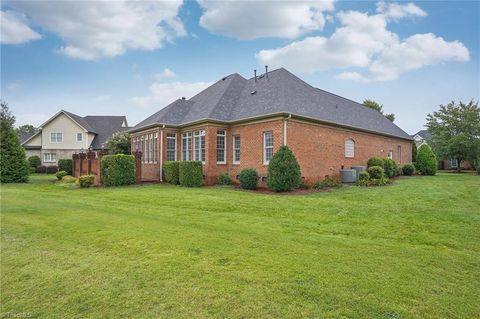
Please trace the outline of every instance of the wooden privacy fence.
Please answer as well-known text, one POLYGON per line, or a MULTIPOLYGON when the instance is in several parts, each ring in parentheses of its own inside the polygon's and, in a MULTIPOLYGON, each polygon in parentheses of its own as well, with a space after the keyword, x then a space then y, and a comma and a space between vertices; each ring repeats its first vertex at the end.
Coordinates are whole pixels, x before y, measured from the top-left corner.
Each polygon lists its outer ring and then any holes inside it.
MULTIPOLYGON (((73 166, 72 169, 73 176, 78 178, 83 175, 91 175, 95 176, 94 181, 94 185, 101 185, 102 183, 101 179, 100 164, 102 157, 108 154, 106 151, 87 151, 86 153, 82 152, 73 154, 72 157, 73 166)), ((136 174, 136 183, 141 183, 141 164, 142 152, 136 151, 132 154, 135 158, 136 174)))

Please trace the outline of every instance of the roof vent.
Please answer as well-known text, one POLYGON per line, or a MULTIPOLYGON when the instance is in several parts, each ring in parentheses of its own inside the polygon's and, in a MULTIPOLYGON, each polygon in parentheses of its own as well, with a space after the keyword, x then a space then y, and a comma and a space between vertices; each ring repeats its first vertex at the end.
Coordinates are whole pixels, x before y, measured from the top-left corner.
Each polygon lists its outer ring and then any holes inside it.
POLYGON ((221 80, 223 81, 226 80, 227 77, 223 77, 221 80))
POLYGON ((264 75, 266 74, 263 74, 258 77, 260 79, 266 76, 264 75))
POLYGON ((249 94, 253 95, 257 93, 257 91, 255 90, 253 91, 249 94))
POLYGON ((186 98, 184 97, 182 97, 182 100, 186 100, 186 98))

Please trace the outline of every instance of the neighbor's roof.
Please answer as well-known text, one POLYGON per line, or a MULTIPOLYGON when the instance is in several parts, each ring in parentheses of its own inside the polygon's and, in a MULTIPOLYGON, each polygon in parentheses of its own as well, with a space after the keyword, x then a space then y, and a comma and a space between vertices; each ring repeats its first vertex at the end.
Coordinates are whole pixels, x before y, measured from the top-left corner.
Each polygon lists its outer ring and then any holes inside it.
POLYGON ((412 135, 413 138, 414 136, 418 135, 424 139, 426 139, 430 138, 431 134, 427 131, 429 130, 421 130, 416 133, 417 134, 412 135))
MULTIPOLYGON (((61 110, 42 125, 40 129, 55 118, 62 113, 66 115, 88 132, 95 134, 95 136, 90 146, 94 149, 103 149, 107 140, 115 133, 125 131, 129 129, 126 116, 88 116, 82 117, 73 113, 61 110)), ((24 140, 22 138, 22 144, 23 144, 32 138, 36 134, 32 135, 24 140)))
POLYGON ((21 132, 19 136, 20 141, 21 145, 23 143, 35 135, 36 135, 36 131, 35 133, 25 132, 21 132))
POLYGON ((290 114, 336 125, 374 132, 406 139, 412 139, 409 135, 378 112, 353 101, 313 87, 283 68, 268 72, 268 76, 262 75, 256 78, 246 79, 236 73, 223 78, 188 100, 179 99, 175 101, 135 126, 131 131, 137 131, 143 128, 159 125, 172 125, 179 126, 204 120, 210 120, 226 122, 234 122, 262 116, 280 114, 290 114))

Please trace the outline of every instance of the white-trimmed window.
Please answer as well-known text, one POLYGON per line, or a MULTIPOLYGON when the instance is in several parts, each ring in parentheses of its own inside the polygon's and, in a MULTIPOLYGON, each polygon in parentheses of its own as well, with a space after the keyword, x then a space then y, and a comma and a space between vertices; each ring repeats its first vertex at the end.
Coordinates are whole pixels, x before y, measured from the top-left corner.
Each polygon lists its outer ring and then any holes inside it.
POLYGON ((182 134, 182 159, 183 161, 187 161, 192 160, 192 134, 191 132, 187 132, 182 134))
POLYGON ((448 160, 449 168, 457 168, 458 166, 457 160, 455 159, 450 159, 448 160))
POLYGON ((205 162, 205 130, 201 130, 199 131, 195 131, 194 134, 194 160, 199 161, 205 162))
POLYGON ((176 133, 167 133, 167 161, 175 161, 176 159, 176 133))
POLYGON ((51 132, 50 135, 50 142, 53 143, 62 143, 63 141, 63 133, 59 132, 51 132))
POLYGON ((142 157, 142 161, 145 162, 146 160, 146 149, 145 144, 146 146, 145 140, 145 136, 141 136, 141 147, 142 157))
POLYGON ((386 156, 390 159, 393 159, 393 151, 390 150, 388 153, 388 156, 386 156))
POLYGON ((76 137, 77 142, 79 142, 83 141, 83 133, 78 133, 77 132, 76 137))
POLYGON ((269 131, 270 132, 264 132, 263 135, 263 147, 264 145, 263 155, 264 165, 268 165, 273 156, 273 132, 269 131))
POLYGON ((350 158, 354 158, 355 154, 355 141, 352 139, 347 139, 345 142, 345 157, 350 158))
POLYGON ((156 163, 158 159, 158 142, 157 133, 153 133, 153 161, 156 163))
POLYGON ((217 130, 217 164, 225 164, 226 162, 226 131, 224 130, 217 130))
POLYGON ((240 162, 240 147, 241 143, 240 139, 240 135, 234 135, 233 138, 233 163, 235 164, 239 164, 240 162))
POLYGON ((50 162, 48 163, 55 162, 56 162, 56 153, 44 153, 43 156, 44 154, 43 158, 44 156, 44 162, 50 162))
POLYGON ((397 151, 398 155, 397 154, 398 158, 398 163, 401 163, 401 147, 399 144, 397 147, 397 151))
POLYGON ((148 138, 148 162, 151 163, 153 162, 153 134, 149 134, 148 138))

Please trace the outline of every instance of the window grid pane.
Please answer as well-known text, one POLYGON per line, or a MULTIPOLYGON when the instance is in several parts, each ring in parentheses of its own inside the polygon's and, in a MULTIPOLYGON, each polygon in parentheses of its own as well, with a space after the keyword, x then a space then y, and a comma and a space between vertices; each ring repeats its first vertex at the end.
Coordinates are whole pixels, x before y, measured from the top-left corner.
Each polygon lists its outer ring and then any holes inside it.
POLYGON ((176 159, 176 133, 167 133, 167 161, 175 161, 176 159))
POLYGON ((182 160, 187 161, 192 159, 192 132, 182 133, 182 160))
POLYGON ((241 136, 237 135, 233 137, 233 141, 234 157, 234 161, 235 163, 239 163, 240 161, 240 137, 241 136))
POLYGON ((273 156, 273 132, 265 132, 264 135, 264 163, 267 164, 269 163, 273 156))
POLYGON ((226 161, 225 155, 226 141, 226 131, 224 130, 218 130, 217 133, 217 163, 225 163, 226 161))
POLYGON ((352 158, 354 157, 355 149, 355 142, 351 139, 347 139, 345 142, 345 157, 352 158))

